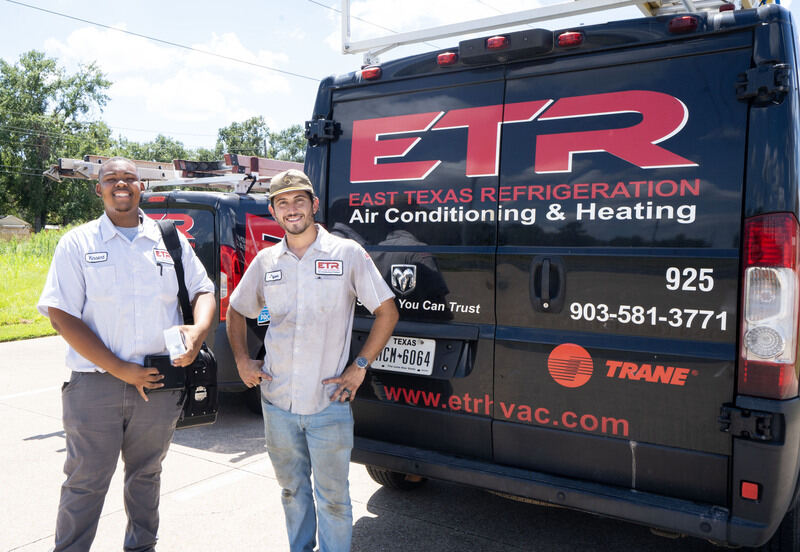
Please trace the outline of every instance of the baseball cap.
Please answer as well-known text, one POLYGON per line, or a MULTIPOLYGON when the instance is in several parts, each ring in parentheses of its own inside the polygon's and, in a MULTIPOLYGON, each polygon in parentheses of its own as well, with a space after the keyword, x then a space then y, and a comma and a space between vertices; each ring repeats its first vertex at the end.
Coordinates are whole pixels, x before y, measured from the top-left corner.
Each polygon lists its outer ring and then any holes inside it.
POLYGON ((273 198, 279 194, 294 191, 305 191, 310 192, 313 196, 314 192, 310 179, 301 171, 296 169, 289 169, 273 176, 270 182, 269 193, 269 197, 273 198))

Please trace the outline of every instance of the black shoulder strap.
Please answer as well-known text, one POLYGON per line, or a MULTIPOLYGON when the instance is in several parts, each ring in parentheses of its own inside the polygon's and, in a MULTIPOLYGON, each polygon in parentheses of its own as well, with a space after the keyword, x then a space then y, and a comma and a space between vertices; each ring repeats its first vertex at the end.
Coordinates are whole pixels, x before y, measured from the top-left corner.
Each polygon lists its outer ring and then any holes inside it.
POLYGON ((176 228, 173 221, 169 220, 159 220, 157 222, 161 231, 164 243, 174 263, 175 271, 177 276, 179 289, 178 296, 180 307, 183 314, 184 324, 191 325, 194 323, 193 314, 184 278, 184 272, 182 262, 182 251, 176 228))

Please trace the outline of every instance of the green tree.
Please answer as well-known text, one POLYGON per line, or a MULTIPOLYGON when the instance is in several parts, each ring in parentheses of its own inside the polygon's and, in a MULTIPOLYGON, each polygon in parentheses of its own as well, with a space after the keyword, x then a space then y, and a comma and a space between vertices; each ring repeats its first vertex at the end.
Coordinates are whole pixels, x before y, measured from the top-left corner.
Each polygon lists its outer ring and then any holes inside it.
POLYGON ((304 128, 300 125, 294 125, 286 129, 276 132, 270 132, 270 145, 267 156, 271 158, 289 161, 303 162, 304 160, 307 141, 305 137, 304 128))
POLYGON ((225 153, 258 156, 266 156, 267 150, 267 143, 270 137, 269 129, 261 115, 239 123, 235 122, 228 126, 219 129, 215 152, 220 160, 225 153))
POLYGON ((153 141, 141 143, 129 140, 123 137, 120 138, 117 145, 113 150, 113 154, 136 160, 164 162, 171 162, 176 159, 193 159, 193 152, 186 149, 182 142, 170 137, 159 134, 153 141))
POLYGON ((221 160, 221 157, 217 155, 216 151, 205 148, 200 147, 192 153, 190 159, 200 161, 212 161, 221 160))
POLYGON ((59 158, 110 145, 110 133, 103 123, 90 123, 86 119, 89 114, 103 109, 109 99, 105 92, 111 84, 94 64, 80 66, 74 74, 68 74, 55 60, 38 51, 30 51, 21 55, 15 65, 0 59, 0 211, 14 213, 33 223, 38 231, 49 221, 65 223, 71 221, 67 217, 75 217, 79 220, 89 218, 99 211, 100 205, 88 185, 74 182, 56 183, 43 177, 42 172, 59 158))

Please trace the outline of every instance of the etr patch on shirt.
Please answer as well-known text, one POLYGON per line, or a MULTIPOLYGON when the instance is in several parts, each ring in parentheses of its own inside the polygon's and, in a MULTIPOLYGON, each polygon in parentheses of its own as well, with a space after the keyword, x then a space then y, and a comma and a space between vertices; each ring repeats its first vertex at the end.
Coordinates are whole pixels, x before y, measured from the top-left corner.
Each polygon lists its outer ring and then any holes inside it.
POLYGON ((282 274, 281 270, 277 270, 275 271, 266 272, 265 275, 265 282, 271 282, 280 280, 282 278, 282 274))
POLYGON ((343 275, 343 261, 339 260, 316 260, 315 265, 315 275, 343 275))
POLYGON ((155 248, 153 251, 156 263, 169 264, 174 264, 174 262, 168 251, 164 249, 159 249, 155 248))
POLYGON ((108 252, 89 252, 85 254, 85 258, 86 262, 91 263, 105 262, 108 258, 108 252))

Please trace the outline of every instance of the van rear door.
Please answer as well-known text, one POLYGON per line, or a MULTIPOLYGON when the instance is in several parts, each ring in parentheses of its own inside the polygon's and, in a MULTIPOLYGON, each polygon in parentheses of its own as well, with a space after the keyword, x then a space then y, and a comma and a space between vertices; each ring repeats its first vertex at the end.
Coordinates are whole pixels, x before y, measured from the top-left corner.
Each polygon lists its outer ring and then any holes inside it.
MULTIPOLYGON (((401 317, 388 347, 373 365, 353 404, 357 440, 355 456, 368 439, 490 460, 491 456, 491 388, 493 384, 494 285, 497 205, 482 206, 479 194, 485 188, 496 192, 498 178, 495 159, 504 89, 502 68, 430 76, 408 79, 410 63, 404 63, 406 75, 391 75, 391 63, 383 66, 387 81, 333 90, 333 117, 341 125, 342 135, 330 145, 330 168, 327 177, 327 230, 363 243, 395 293, 401 317), (491 151, 484 151, 479 138, 491 141, 491 151), (490 126, 474 127, 488 116, 493 121, 490 126)), ((357 309, 352 354, 359 351, 371 323, 364 308, 357 309)))
POLYGON ((671 42, 508 69, 504 117, 516 122, 503 125, 500 181, 497 198, 500 210, 497 276, 497 323, 493 423, 493 453, 496 462, 544 472, 715 504, 726 505, 731 438, 719 428, 720 407, 733 400, 737 333, 737 306, 747 103, 736 100, 736 76, 750 68, 751 37, 748 32, 723 34, 712 40, 671 42), (539 109, 533 119, 526 117, 533 101, 539 109))

